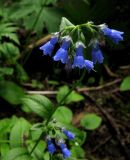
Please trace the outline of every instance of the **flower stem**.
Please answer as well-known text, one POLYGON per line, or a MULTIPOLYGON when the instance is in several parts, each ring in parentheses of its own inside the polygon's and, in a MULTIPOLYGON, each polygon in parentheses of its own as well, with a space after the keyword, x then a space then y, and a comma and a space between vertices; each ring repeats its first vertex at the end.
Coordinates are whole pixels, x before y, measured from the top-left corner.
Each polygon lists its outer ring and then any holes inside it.
MULTIPOLYGON (((77 81, 72 87, 69 91, 61 100, 58 104, 59 105, 56 105, 53 111, 50 116, 46 122, 45 126, 46 125, 47 126, 51 119, 54 114, 59 107, 64 104, 64 102, 66 99, 71 93, 80 83, 83 79, 86 73, 86 70, 84 69, 83 73, 79 80, 77 80, 77 81)), ((30 152, 30 156, 31 155, 37 146, 42 137, 43 137, 44 133, 45 132, 42 132, 34 146, 30 152)))

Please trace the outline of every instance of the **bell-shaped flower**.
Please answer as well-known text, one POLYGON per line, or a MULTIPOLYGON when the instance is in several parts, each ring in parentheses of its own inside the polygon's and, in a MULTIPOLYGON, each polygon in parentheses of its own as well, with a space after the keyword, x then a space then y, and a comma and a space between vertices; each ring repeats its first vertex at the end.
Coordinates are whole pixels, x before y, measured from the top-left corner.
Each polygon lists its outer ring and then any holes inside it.
POLYGON ((56 150, 55 146, 50 138, 47 139, 47 144, 48 152, 51 154, 53 154, 56 150))
POLYGON ((59 145, 62 151, 63 157, 65 158, 69 158, 71 156, 71 152, 70 151, 67 147, 66 144, 62 143, 59 144, 59 145))
POLYGON ((71 43, 71 38, 68 36, 64 36, 66 37, 63 37, 61 48, 57 51, 54 57, 53 56, 54 61, 59 61, 60 59, 61 62, 65 64, 67 62, 68 56, 68 50, 71 43))
POLYGON ((94 67, 93 62, 89 60, 85 60, 85 68, 90 72, 94 67))
POLYGON ((59 34, 57 32, 51 37, 50 41, 49 41, 42 46, 41 45, 40 50, 42 50, 44 55, 49 55, 50 57, 54 49, 55 45, 58 41, 58 38, 59 34))
POLYGON ((103 63, 103 60, 104 58, 101 50, 100 49, 98 41, 97 43, 92 45, 92 54, 91 52, 92 56, 92 60, 95 65, 98 61, 98 63, 103 63))
POLYGON ((101 29, 104 35, 105 35, 111 39, 115 44, 117 44, 121 41, 123 40, 122 34, 123 34, 125 33, 114 29, 111 29, 109 28, 105 25, 101 25, 101 29))
POLYGON ((69 140, 73 140, 75 138, 75 134, 67 130, 63 129, 62 128, 62 132, 66 135, 69 140))
POLYGON ((75 54, 73 63, 72 68, 78 67, 79 68, 84 68, 85 66, 85 61, 83 55, 83 50, 85 47, 83 43, 81 42, 77 42, 76 45, 76 53, 75 54))

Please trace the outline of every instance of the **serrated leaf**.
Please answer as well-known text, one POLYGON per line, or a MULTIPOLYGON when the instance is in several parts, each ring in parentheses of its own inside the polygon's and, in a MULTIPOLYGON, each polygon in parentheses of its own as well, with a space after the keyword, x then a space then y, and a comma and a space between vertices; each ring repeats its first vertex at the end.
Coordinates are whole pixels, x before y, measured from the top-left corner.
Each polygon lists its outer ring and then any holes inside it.
POLYGON ((0 84, 0 96, 7 101, 12 104, 16 105, 21 103, 21 99, 23 98, 24 94, 24 92, 21 87, 20 87, 16 84, 14 82, 8 81, 1 81, 0 84))
POLYGON ((53 119, 54 118, 58 121, 62 123, 71 123, 73 115, 72 111, 68 108, 63 106, 62 106, 58 108, 53 115, 53 119))
POLYGON ((6 156, 1 160, 14 160, 19 157, 23 155, 27 154, 27 150, 23 148, 17 147, 19 148, 14 148, 10 150, 7 154, 8 155, 4 155, 6 156))
POLYGON ((91 114, 86 114, 81 120, 81 126, 82 126, 87 129, 89 130, 93 130, 97 128, 101 125, 102 120, 101 117, 97 116, 99 115, 93 114, 89 113, 91 114))
POLYGON ((124 79, 122 83, 121 82, 120 89, 121 91, 125 91, 130 90, 130 76, 129 76, 125 78, 124 79))
POLYGON ((68 87, 69 86, 62 86, 62 88, 61 86, 59 90, 56 98, 57 98, 58 103, 60 103, 60 101, 62 101, 64 99, 64 103, 64 104, 68 104, 73 102, 77 102, 83 100, 84 98, 84 97, 75 91, 72 91, 65 99, 64 98, 65 97, 70 90, 68 87))
POLYGON ((23 146, 25 142, 24 141, 24 136, 28 136, 27 135, 31 126, 29 122, 22 118, 21 117, 13 127, 11 130, 10 135, 10 144, 11 148, 17 147, 21 147, 23 146))
POLYGON ((67 18, 63 17, 61 21, 60 27, 60 31, 64 29, 64 28, 69 26, 73 26, 75 25, 71 23, 67 18))
POLYGON ((30 96, 26 96, 23 98, 23 102, 24 106, 25 107, 29 108, 30 111, 32 111, 38 115, 43 118, 48 118, 53 110, 53 109, 52 105, 53 106, 50 100, 44 96, 38 95, 28 95, 30 96))

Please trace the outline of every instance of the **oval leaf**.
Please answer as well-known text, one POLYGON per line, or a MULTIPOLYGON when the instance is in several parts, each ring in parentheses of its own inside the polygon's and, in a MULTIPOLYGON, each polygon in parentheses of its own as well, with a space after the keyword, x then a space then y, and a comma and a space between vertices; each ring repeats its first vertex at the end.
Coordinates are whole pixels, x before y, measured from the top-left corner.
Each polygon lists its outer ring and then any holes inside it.
POLYGON ((89 130, 93 130, 99 127, 102 121, 101 117, 100 117, 95 114, 93 114, 89 113, 91 114, 86 114, 81 120, 81 126, 82 126, 87 129, 89 130))
POLYGON ((120 90, 123 91, 125 91, 130 90, 130 76, 129 76, 127 77, 123 80, 123 81, 120 86, 120 90))
POLYGON ((22 118, 20 118, 13 127, 10 133, 10 145, 12 148, 17 147, 22 147, 24 143, 24 135, 25 137, 28 132, 31 126, 29 122, 22 118))
POLYGON ((72 111, 66 107, 62 106, 58 108, 55 112, 53 116, 53 118, 54 118, 58 121, 62 123, 71 123, 73 114, 72 115, 72 111))

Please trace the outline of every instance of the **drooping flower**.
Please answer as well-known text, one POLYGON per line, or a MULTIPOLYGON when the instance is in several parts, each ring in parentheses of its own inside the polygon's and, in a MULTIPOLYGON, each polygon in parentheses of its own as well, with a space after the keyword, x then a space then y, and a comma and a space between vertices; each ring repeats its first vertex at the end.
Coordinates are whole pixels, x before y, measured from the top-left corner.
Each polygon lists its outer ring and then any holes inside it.
POLYGON ((53 154, 56 150, 55 146, 50 138, 47 138, 47 142, 48 152, 51 154, 53 154))
POLYGON ((60 35, 56 32, 52 37, 51 40, 46 43, 42 46, 41 45, 40 50, 42 50, 44 55, 49 55, 50 57, 54 49, 55 45, 58 41, 58 36, 60 35))
POLYGON ((94 67, 93 62, 89 60, 85 60, 85 67, 90 73, 90 69, 91 71, 94 67))
POLYGON ((103 59, 104 59, 102 52, 100 49, 98 42, 92 46, 92 60, 95 65, 98 61, 98 63, 103 63, 103 59))
POLYGON ((66 135, 68 139, 73 140, 75 138, 75 134, 67 130, 63 129, 62 128, 62 132, 66 135))
POLYGON ((71 155, 71 153, 67 147, 66 144, 65 145, 63 140, 59 140, 58 143, 58 144, 60 147, 62 151, 63 157, 65 158, 69 158, 71 155))
POLYGON ((122 34, 123 34, 125 33, 114 29, 111 29, 109 28, 105 25, 101 25, 101 29, 104 35, 105 35, 111 39, 115 44, 117 44, 121 41, 123 40, 122 34))
POLYGON ((71 43, 71 37, 67 36, 63 37, 63 39, 61 47, 56 53, 54 57, 53 56, 54 61, 59 61, 59 60, 63 63, 65 64, 67 62, 68 56, 68 49, 71 43))
POLYGON ((72 67, 73 68, 77 67, 80 68, 84 68, 85 66, 85 61, 83 55, 83 50, 85 47, 83 43, 81 42, 77 42, 76 45, 76 53, 74 57, 74 61, 72 67))

